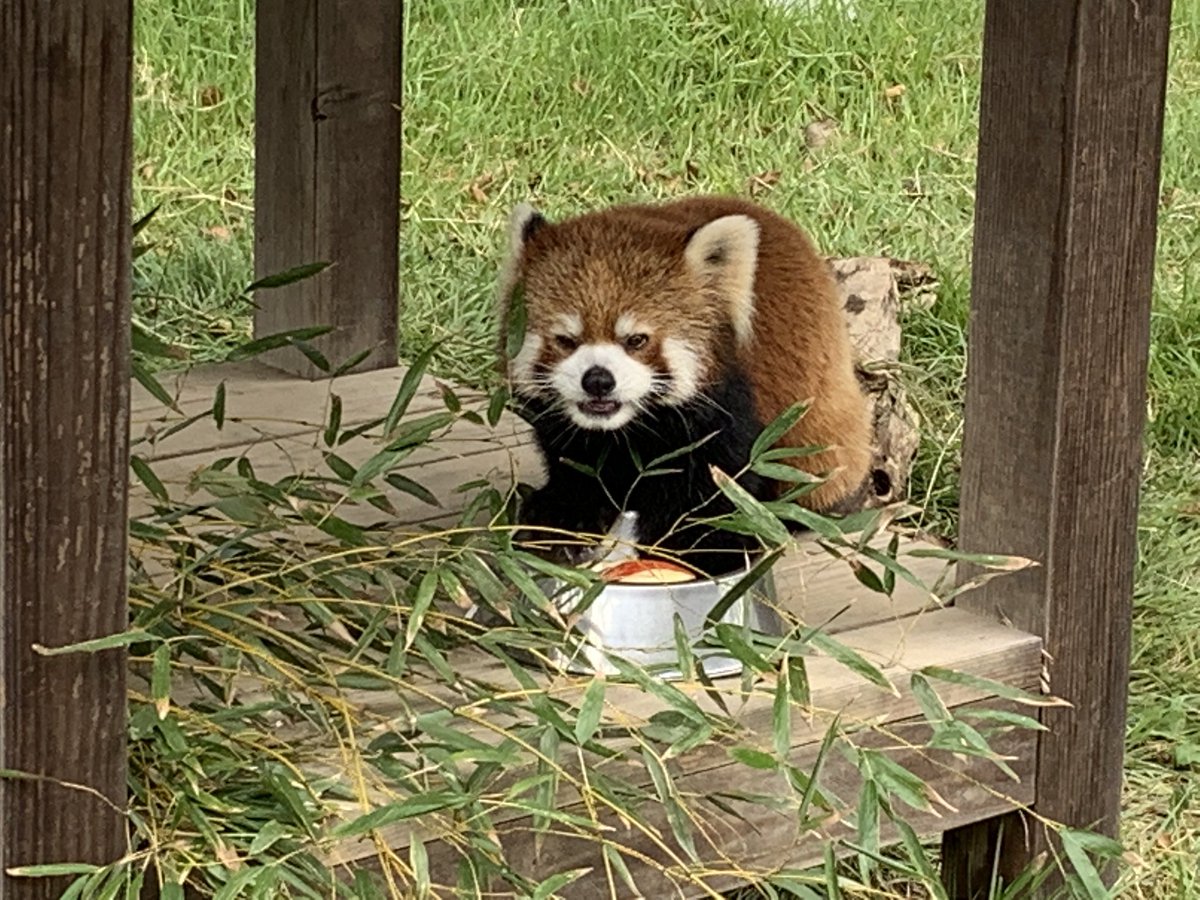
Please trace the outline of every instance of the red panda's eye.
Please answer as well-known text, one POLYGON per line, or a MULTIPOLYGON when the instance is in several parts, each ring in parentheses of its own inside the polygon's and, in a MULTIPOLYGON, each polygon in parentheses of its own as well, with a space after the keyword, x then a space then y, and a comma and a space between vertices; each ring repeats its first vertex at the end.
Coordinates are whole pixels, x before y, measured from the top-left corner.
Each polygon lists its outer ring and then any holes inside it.
POLYGON ((643 334, 636 334, 628 336, 624 341, 624 345, 627 350, 634 351, 640 349, 646 345, 649 339, 647 335, 643 334))
POLYGON ((573 351, 579 346, 579 342, 575 338, 565 335, 555 335, 554 339, 558 347, 566 351, 573 351))

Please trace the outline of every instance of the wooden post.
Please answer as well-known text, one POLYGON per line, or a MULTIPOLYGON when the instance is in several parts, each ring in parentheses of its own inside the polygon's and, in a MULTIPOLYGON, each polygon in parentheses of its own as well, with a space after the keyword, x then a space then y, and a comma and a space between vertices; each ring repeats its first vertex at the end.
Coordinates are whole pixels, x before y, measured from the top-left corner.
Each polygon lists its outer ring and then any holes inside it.
MULTIPOLYGON (((361 351, 371 351, 359 369, 395 366, 399 299, 398 266, 402 0, 259 0, 256 11, 256 82, 255 271, 258 278, 312 262, 332 262, 333 267, 308 280, 257 295, 256 336, 312 326, 333 326, 337 331, 313 342, 335 367, 361 351)), ((309 377, 319 377, 320 371, 290 347, 267 356, 272 365, 309 377)))
POLYGON ((125 655, 120 650, 49 657, 35 654, 34 645, 59 646, 124 630, 128 625, 126 596, 129 403, 131 205, 131 0, 89 0, 83 3, 7 0, 0 22, 0 322, 0 767, 31 774, 36 780, 0 779, 0 899, 58 898, 63 880, 8 877, 7 868, 54 862, 110 863, 126 852, 126 778, 125 655))
MULTIPOLYGON (((1047 712, 1042 720, 1052 730, 1040 740, 1036 812, 1052 820, 1115 835, 1118 829, 1130 643, 1132 585, 1141 458, 1170 0, 1042 2, 1038 0, 989 0, 986 13, 962 485, 960 541, 964 550, 1014 553, 1039 559, 1041 567, 990 583, 961 604, 1045 637, 1050 689, 1075 707, 1047 712)), ((1013 816, 948 833, 944 843, 947 879, 956 897, 985 897, 998 835, 1003 827, 1002 872, 1010 877, 1047 846, 1045 832, 1032 821, 1013 816)))

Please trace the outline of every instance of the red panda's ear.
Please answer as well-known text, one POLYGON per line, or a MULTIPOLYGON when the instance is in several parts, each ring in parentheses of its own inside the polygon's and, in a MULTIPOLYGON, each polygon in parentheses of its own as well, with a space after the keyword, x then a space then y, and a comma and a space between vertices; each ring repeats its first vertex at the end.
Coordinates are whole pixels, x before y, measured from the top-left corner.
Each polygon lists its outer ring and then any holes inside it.
POLYGON ((547 224, 546 219, 534 207, 527 203, 521 203, 514 208, 509 219, 510 250, 514 255, 519 253, 527 242, 538 229, 547 224))
POLYGON ((755 299, 753 287, 757 261, 759 233, 759 225, 749 216, 738 214, 721 217, 701 227, 690 237, 685 250, 685 260, 689 267, 704 280, 713 285, 725 301, 736 338, 740 345, 751 338, 755 299))
POLYGON ((524 315, 513 316, 514 297, 521 279, 525 244, 536 231, 547 224, 546 219, 528 203, 521 203, 511 212, 509 220, 509 250, 500 275, 497 293, 498 317, 502 355, 510 356, 520 349, 519 336, 513 332, 518 327, 523 330, 524 324, 524 315))

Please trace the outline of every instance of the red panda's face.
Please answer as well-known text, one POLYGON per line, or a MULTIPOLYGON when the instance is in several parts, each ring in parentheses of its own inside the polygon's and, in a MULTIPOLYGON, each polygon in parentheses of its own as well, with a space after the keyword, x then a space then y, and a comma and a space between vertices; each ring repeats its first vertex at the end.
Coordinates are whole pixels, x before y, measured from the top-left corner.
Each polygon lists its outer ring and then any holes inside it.
POLYGON ((515 395, 550 401, 582 429, 618 430, 637 418, 653 419, 657 409, 685 404, 697 398, 747 335, 752 308, 752 284, 758 227, 744 215, 722 218, 691 233, 654 223, 599 214, 550 225, 534 212, 514 216, 515 265, 508 284, 506 317, 513 319, 511 305, 521 303, 526 325, 520 347, 509 360, 509 374, 515 395))
POLYGON ((654 407, 679 405, 694 398, 706 380, 711 363, 708 338, 702 328, 680 329, 666 326, 660 316, 640 314, 631 308, 598 314, 585 303, 566 308, 546 307, 535 295, 528 295, 528 324, 523 345, 510 364, 511 381, 518 395, 539 396, 553 401, 578 427, 603 430, 618 430, 639 415, 653 416, 654 407))

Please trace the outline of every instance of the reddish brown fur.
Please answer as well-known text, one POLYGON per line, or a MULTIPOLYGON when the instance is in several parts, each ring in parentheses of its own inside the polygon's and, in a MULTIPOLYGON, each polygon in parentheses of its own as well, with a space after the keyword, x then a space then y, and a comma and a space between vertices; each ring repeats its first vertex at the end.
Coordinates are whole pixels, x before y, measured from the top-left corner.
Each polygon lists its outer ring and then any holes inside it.
MULTIPOLYGON (((830 473, 827 482, 800 502, 817 510, 828 510, 854 493, 865 480, 871 460, 871 438, 866 401, 854 374, 847 328, 831 274, 808 237, 789 221, 757 205, 735 198, 698 196, 657 206, 635 205, 610 208, 539 228, 533 233, 502 292, 509 293, 517 278, 524 278, 529 325, 534 330, 561 311, 578 310, 584 321, 584 340, 610 339, 615 321, 623 312, 631 312, 668 336, 686 338, 709 354, 703 369, 735 352, 724 299, 707 293, 682 259, 687 240, 692 231, 724 215, 743 214, 757 221, 760 230, 755 281, 755 315, 752 341, 737 355, 752 384, 759 418, 767 424, 798 400, 812 402, 808 412, 777 446, 826 446, 826 452, 787 461, 811 474, 830 473)), ((652 341, 640 358, 654 366, 659 344, 652 341)), ((563 355, 548 339, 543 352, 546 363, 563 355)))

